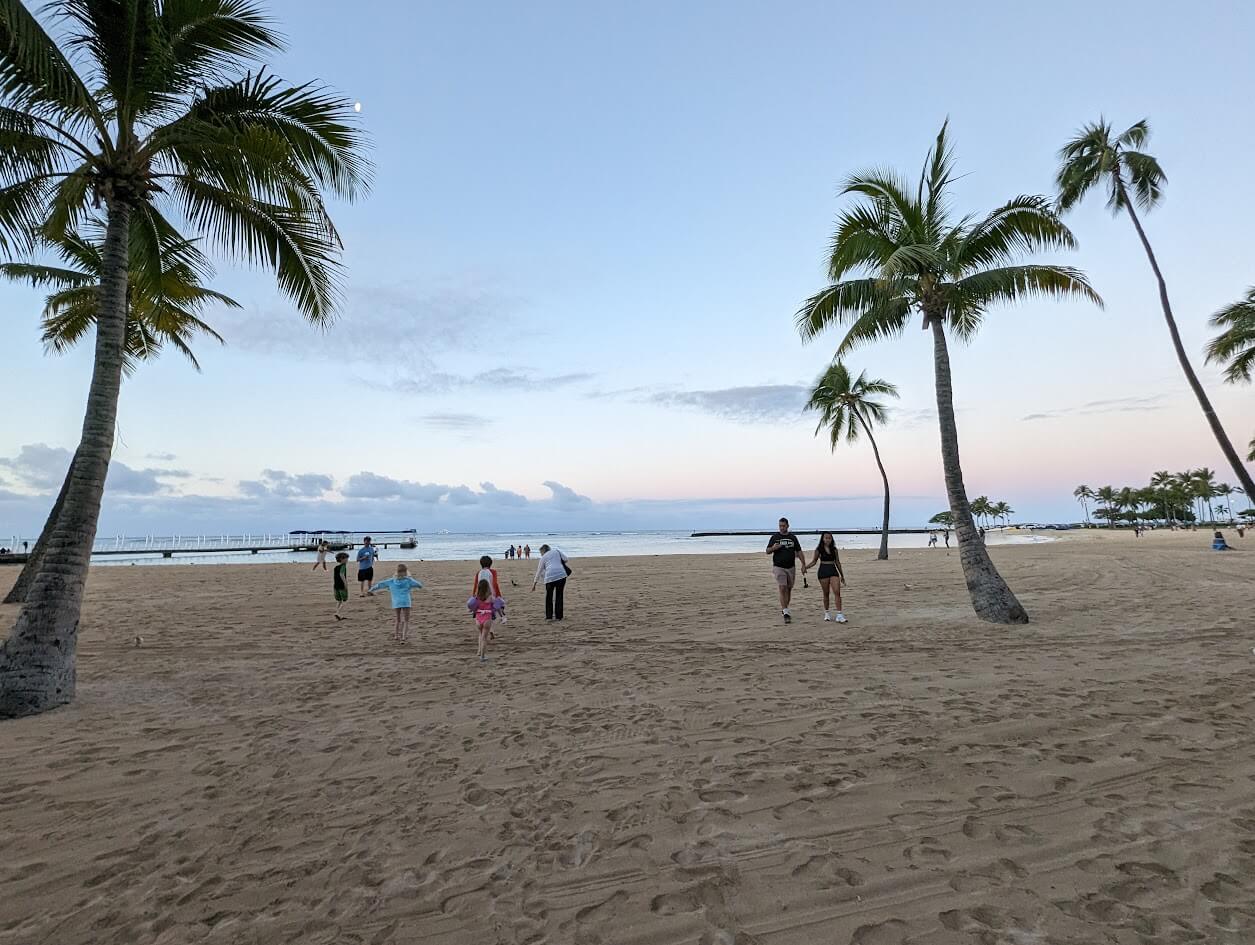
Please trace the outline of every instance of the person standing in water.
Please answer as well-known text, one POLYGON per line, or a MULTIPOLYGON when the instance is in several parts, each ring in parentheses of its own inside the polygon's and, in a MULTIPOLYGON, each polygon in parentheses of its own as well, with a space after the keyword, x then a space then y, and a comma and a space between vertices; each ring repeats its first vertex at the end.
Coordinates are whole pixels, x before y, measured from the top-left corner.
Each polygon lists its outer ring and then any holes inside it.
POLYGON ((789 530, 789 522, 787 518, 780 518, 778 532, 770 537, 765 553, 772 555, 773 567, 773 574, 777 583, 783 620, 785 624, 791 624, 791 614, 789 608, 792 591, 796 581, 796 564, 800 554, 803 574, 808 570, 798 537, 789 530))
MULTIPOLYGON (((846 623, 847 619, 843 612, 841 586, 846 583, 835 541, 831 532, 823 532, 810 564, 811 568, 818 562, 818 579, 822 590, 824 606, 823 620, 846 623), (829 609, 830 594, 834 598, 835 614, 829 609)), ((932 543, 935 544, 935 534, 932 543)))
POLYGON ((324 571, 327 571, 326 556, 329 550, 328 542, 323 538, 318 542, 317 549, 317 556, 316 561, 313 567, 315 571, 321 566, 324 571))

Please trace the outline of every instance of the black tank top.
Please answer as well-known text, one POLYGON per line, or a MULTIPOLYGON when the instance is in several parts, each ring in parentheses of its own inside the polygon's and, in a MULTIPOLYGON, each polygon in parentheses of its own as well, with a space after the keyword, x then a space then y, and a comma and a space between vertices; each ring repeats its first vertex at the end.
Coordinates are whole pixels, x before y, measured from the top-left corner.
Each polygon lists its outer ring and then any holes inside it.
POLYGON ((838 557, 835 545, 830 551, 821 545, 817 550, 820 562, 835 562, 838 557))

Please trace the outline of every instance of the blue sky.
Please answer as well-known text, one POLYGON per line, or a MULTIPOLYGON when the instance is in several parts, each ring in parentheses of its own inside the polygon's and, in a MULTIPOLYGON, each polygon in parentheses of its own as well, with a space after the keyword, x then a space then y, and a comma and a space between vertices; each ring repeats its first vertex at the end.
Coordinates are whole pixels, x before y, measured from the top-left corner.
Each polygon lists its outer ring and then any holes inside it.
MULTIPOLYGON (((967 3, 960 8, 898 2, 852 10, 828 3, 360 3, 356 17, 327 0, 277 0, 269 5, 291 44, 273 68, 290 81, 318 78, 361 102, 379 173, 370 199, 335 211, 348 247, 348 301, 338 324, 322 334, 301 324, 265 275, 222 265, 218 287, 245 302, 244 312, 212 314, 228 346, 199 345, 202 375, 171 354, 126 382, 102 532, 304 527, 313 519, 349 528, 386 521, 419 528, 725 527, 793 520, 874 524, 880 484, 867 446, 830 453, 798 406, 837 339, 801 346, 791 324, 797 305, 820 286, 840 178, 873 164, 915 171, 942 121, 949 116, 959 161, 958 208, 985 211, 1015 194, 1049 192, 1057 148, 1078 125, 1103 114, 1122 126, 1146 115, 1169 180, 1167 202, 1148 219, 1189 349, 1199 356, 1209 314, 1255 283, 1247 220, 1255 192, 1244 158, 1255 146, 1252 123, 1235 119, 1233 96, 1255 86, 1246 37, 1255 34, 1255 11, 1241 3, 1139 4, 1135 18, 1118 5, 967 3)), ((1074 517, 1073 486, 1142 482, 1154 469, 1208 465, 1232 481, 1177 370, 1146 264, 1127 221, 1110 219, 1098 200, 1070 217, 1082 247, 1066 260, 1088 271, 1108 307, 1046 303, 994 310, 977 341, 953 352, 961 442, 969 492, 1008 500, 1026 520, 1074 517)), ((0 434, 0 535, 37 528, 77 434, 90 364, 88 350, 48 358, 38 340, 39 296, 28 288, 0 286, 5 386, 21 396, 0 434)), ((904 339, 854 354, 850 365, 899 384, 903 396, 881 440, 903 525, 944 508, 927 336, 912 330, 904 339)), ((1244 444, 1255 430, 1253 390, 1223 387, 1215 370, 1201 372, 1234 439, 1244 444)))

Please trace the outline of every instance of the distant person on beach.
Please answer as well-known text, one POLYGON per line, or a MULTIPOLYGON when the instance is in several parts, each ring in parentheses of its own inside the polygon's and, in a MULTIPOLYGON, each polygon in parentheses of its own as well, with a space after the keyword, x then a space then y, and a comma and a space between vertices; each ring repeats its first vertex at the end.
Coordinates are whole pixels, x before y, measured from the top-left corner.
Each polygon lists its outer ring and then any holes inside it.
POLYGON ((329 550, 328 542, 324 539, 319 541, 317 548, 317 558, 313 570, 317 570, 321 564, 323 571, 327 571, 326 556, 329 550))
POLYGON ((1245 525, 1237 525, 1236 530, 1239 538, 1244 538, 1245 534, 1245 525))
POLYGON ((773 567, 773 574, 777 583, 783 620, 785 624, 791 623, 791 614, 789 608, 792 592, 796 579, 796 565, 800 554, 802 571, 804 575, 807 567, 799 540, 789 529, 789 522, 787 518, 780 518, 778 525, 778 532, 770 537, 765 553, 772 555, 773 567))
POLYGON ((950 529, 946 528, 943 533, 944 540, 945 546, 948 550, 950 547, 950 529))
POLYGON ((530 548, 530 544, 525 545, 523 550, 525 559, 530 559, 530 554, 531 550, 530 548))
POLYGON ((934 531, 930 531, 929 534, 928 547, 932 548, 937 546, 937 533, 934 531))
POLYGON ((358 551, 356 556, 357 566, 357 579, 360 585, 359 596, 365 597, 372 589, 374 574, 374 565, 379 556, 378 550, 372 543, 371 537, 367 536, 363 538, 363 545, 358 551))
POLYGON ((472 595, 476 594, 480 581, 488 581, 494 604, 499 605, 497 611, 502 623, 506 623, 505 610, 505 600, 502 596, 496 569, 492 568, 493 560, 490 556, 484 555, 479 560, 479 568, 473 581, 472 588, 472 595))
POLYGON ((336 565, 333 571, 333 590, 336 603, 335 620, 340 621, 345 619, 341 613, 341 609, 348 598, 347 567, 349 556, 346 552, 338 552, 335 557, 336 565))
POLYGON ((979 530, 979 538, 982 543, 985 541, 986 535, 986 530, 983 526, 979 530))
POLYGON ((494 638, 491 628, 493 621, 500 616, 504 619, 503 611, 504 603, 499 596, 494 598, 490 582, 486 579, 480 579, 472 597, 468 600, 467 605, 477 624, 478 636, 478 644, 477 655, 480 662, 487 662, 486 649, 489 640, 494 638), (499 600, 502 606, 498 607, 499 600))
POLYGON ((413 589, 422 588, 423 584, 409 576, 407 566, 401 563, 396 566, 395 577, 378 582, 370 591, 372 595, 382 589, 387 589, 391 596, 391 605, 394 611, 395 619, 394 641, 402 643, 407 642, 412 602, 411 594, 413 589))
MULTIPOLYGON (((823 532, 810 564, 813 568, 818 561, 818 579, 823 593, 824 613, 823 620, 846 623, 847 619, 843 613, 841 587, 845 582, 844 575, 835 541, 831 532, 823 532), (830 592, 834 599, 835 615, 830 611, 829 604, 830 592)), ((935 546, 935 533, 932 541, 935 546)))
POLYGON ((564 620, 564 589, 571 572, 566 555, 560 549, 551 549, 548 544, 542 544, 539 549, 540 557, 536 574, 531 591, 535 591, 538 584, 543 582, 545 587, 545 620, 564 620))
POLYGON ((1212 544, 1212 550, 1220 551, 1233 550, 1232 546, 1228 545, 1221 531, 1215 531, 1212 544))

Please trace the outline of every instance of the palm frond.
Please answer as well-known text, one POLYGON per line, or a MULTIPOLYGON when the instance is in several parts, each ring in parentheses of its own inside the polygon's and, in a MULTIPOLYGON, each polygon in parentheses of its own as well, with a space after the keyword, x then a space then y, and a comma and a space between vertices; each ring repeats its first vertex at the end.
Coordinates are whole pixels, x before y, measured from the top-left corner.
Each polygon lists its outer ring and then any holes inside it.
POLYGON ((0 0, 0 97, 11 107, 37 115, 79 125, 90 123, 101 126, 94 97, 69 61, 22 0, 0 0))
POLYGON ((905 331, 913 305, 905 297, 899 296, 884 300, 855 319, 836 349, 835 356, 840 357, 863 345, 900 336, 905 331))
POLYGON ((1132 189, 1134 198, 1139 207, 1146 211, 1158 204, 1163 195, 1163 188, 1167 181, 1166 176, 1158 162, 1153 156, 1141 152, 1124 150, 1121 155, 1122 161, 1128 173, 1128 185, 1132 189))
POLYGON ((1116 142, 1119 146, 1125 149, 1140 149, 1150 137, 1150 129, 1147 119, 1141 119, 1123 132, 1117 137, 1116 142))
POLYGON ((872 200, 888 215, 894 227, 911 238, 922 239, 926 229, 922 205, 911 198, 906 181, 894 171, 886 169, 877 169, 852 176, 846 180, 840 191, 840 195, 856 194, 872 200))
POLYGON ((1223 329, 1207 346, 1206 359, 1209 363, 1226 364, 1225 379, 1230 383, 1249 382, 1255 369, 1255 288, 1251 288, 1242 300, 1224 308, 1212 316, 1209 323, 1213 327, 1223 329))
POLYGON ((867 278, 835 283, 807 300, 795 315, 795 322, 802 339, 808 341, 830 326, 855 321, 871 310, 879 310, 885 307, 894 294, 900 287, 886 280, 867 278))
POLYGON ((282 49, 283 43, 259 5, 249 0, 163 0, 159 22, 168 47, 172 84, 178 88, 209 83, 216 84, 227 81, 234 66, 241 60, 265 61, 271 54, 282 49))
POLYGON ((955 250, 955 267, 961 274, 994 265, 1006 265, 1020 253, 1041 250, 1074 249, 1077 244, 1072 232, 1059 218, 1045 197, 1022 195, 1013 199, 972 226, 955 250))
POLYGON ((0 264, 0 276, 8 280, 27 283, 36 288, 49 287, 65 288, 87 286, 93 287, 99 282, 95 276, 76 270, 31 263, 8 262, 0 264))
POLYGON ((175 194, 181 199, 185 215, 226 253, 240 259, 260 263, 274 270, 280 290, 290 298, 305 317, 314 323, 325 324, 332 320, 340 295, 339 238, 329 218, 322 212, 253 200, 246 195, 186 178, 174 181, 175 194))

